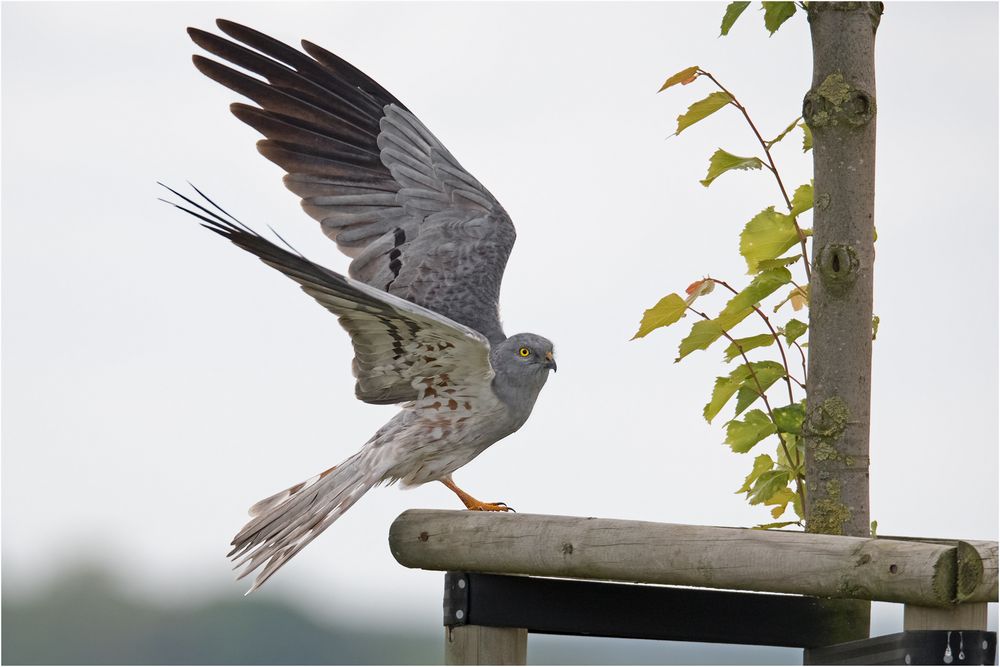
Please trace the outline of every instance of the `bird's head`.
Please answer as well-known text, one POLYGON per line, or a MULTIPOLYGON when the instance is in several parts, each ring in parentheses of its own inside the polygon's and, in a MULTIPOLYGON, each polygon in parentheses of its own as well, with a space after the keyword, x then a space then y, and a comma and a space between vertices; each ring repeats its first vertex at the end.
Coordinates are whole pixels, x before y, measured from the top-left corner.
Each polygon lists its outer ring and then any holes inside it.
POLYGON ((508 338, 494 348, 491 356, 494 369, 513 379, 544 382, 550 370, 555 371, 557 367, 555 362, 552 342, 541 336, 529 333, 519 333, 508 338))

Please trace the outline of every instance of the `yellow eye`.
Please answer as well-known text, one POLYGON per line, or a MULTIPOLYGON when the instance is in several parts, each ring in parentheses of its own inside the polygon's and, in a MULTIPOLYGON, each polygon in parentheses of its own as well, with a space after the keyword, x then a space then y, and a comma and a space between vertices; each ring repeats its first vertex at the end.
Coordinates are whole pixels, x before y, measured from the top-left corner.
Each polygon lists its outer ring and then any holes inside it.
POLYGON ((519 355, 522 357, 528 357, 531 353, 530 349, 526 347, 523 347, 519 349, 519 355))

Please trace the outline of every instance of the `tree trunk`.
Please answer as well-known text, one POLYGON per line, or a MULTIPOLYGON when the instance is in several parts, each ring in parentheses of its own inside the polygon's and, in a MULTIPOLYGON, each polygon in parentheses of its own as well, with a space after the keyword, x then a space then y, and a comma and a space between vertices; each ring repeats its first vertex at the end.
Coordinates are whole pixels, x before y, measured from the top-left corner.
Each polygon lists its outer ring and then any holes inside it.
POLYGON ((813 133, 815 194, 812 279, 810 290, 808 401, 805 428, 807 498, 806 519, 809 532, 857 536, 869 535, 869 447, 873 269, 874 253, 875 97, 874 40, 882 5, 868 2, 810 2, 808 8, 814 59, 812 88, 804 97, 803 116, 813 133))
MULTIPOLYGON (((808 9, 814 63, 812 87, 803 101, 803 118, 812 130, 814 145, 814 230, 810 302, 807 416, 803 427, 806 467, 806 528, 808 532, 862 537, 870 534, 869 491, 869 454, 874 235, 874 196, 876 117, 874 41, 882 10, 882 2, 809 2, 808 9)), ((858 601, 855 609, 840 611, 852 617, 854 627, 869 627, 870 603, 858 601)), ((804 663, 812 662, 806 649, 804 663)))

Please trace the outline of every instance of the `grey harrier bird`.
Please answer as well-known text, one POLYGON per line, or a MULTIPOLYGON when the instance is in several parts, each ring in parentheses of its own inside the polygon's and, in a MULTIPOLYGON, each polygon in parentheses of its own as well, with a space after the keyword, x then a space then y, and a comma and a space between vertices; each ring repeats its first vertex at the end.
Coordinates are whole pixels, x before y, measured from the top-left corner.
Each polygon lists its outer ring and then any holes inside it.
POLYGON ((550 371, 556 370, 551 341, 532 333, 505 336, 496 306, 503 272, 515 238, 515 229, 503 208, 402 103, 369 77, 339 57, 305 40, 303 53, 261 33, 223 19, 216 25, 229 39, 190 27, 189 35, 202 49, 252 74, 195 54, 193 63, 203 74, 253 101, 257 106, 232 103, 232 114, 267 137, 257 144, 260 153, 286 170, 285 185, 302 200, 303 208, 351 260, 348 278, 318 265, 253 233, 206 197, 203 204, 174 192, 188 204, 177 206, 201 219, 204 225, 299 283, 304 291, 337 316, 353 342, 357 398, 372 404, 400 404, 402 409, 348 460, 251 506, 251 519, 235 537, 230 555, 243 577, 263 566, 249 592, 257 588, 376 485, 397 482, 406 487, 438 480, 454 491, 469 510, 505 511, 504 503, 483 503, 454 485, 452 473, 525 423, 550 371))

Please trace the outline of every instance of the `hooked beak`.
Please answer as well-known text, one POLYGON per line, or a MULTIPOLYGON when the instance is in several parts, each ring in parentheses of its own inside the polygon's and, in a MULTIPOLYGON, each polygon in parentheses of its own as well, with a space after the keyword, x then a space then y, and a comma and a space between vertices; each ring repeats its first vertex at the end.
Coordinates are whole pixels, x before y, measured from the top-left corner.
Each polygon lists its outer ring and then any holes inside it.
POLYGON ((549 369, 553 371, 557 371, 557 365, 554 359, 552 351, 545 353, 545 361, 543 365, 544 368, 549 369))

